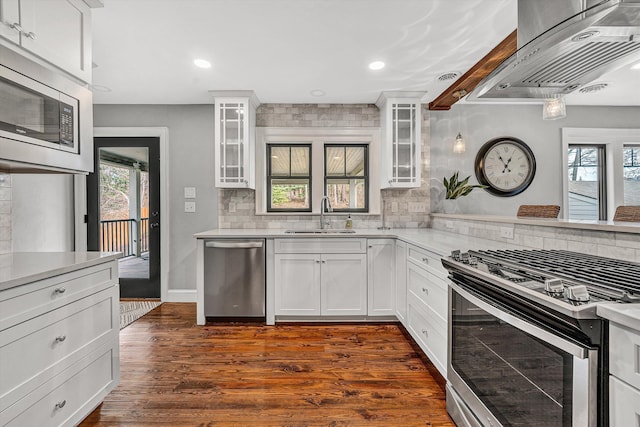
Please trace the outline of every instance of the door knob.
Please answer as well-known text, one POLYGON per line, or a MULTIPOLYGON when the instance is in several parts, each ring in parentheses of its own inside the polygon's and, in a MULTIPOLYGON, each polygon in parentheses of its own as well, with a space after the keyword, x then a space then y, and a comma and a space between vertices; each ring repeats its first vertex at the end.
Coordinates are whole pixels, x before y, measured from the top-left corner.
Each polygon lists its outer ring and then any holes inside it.
POLYGON ((159 212, 157 211, 154 212, 153 211, 151 215, 154 216, 154 217, 159 215, 159 212))
POLYGON ((157 222, 153 223, 152 223, 148 226, 151 228, 155 228, 159 227, 160 224, 157 222))

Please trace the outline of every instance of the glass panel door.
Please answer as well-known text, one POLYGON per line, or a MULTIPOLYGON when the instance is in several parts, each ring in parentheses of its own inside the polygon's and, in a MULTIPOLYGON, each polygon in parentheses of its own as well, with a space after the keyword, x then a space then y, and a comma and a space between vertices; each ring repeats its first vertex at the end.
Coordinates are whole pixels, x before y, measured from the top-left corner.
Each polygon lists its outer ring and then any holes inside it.
POLYGON ((223 103, 219 105, 220 111, 220 122, 219 124, 221 133, 220 150, 219 155, 221 160, 220 165, 220 177, 221 181, 229 183, 240 183, 244 181, 245 129, 245 105, 241 103, 223 103))
POLYGON ((416 175, 415 153, 416 137, 414 130, 416 125, 416 104, 393 104, 392 111, 392 116, 393 130, 392 135, 393 177, 394 181, 407 183, 413 181, 416 175))

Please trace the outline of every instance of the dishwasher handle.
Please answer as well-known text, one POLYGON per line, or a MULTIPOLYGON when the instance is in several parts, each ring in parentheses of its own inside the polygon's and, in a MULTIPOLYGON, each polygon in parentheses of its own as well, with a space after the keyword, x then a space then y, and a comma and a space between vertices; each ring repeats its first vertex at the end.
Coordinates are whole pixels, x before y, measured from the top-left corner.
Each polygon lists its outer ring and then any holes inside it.
POLYGON ((237 241, 230 242, 222 241, 207 241, 204 245, 208 248, 218 248, 235 249, 258 248, 263 248, 263 241, 241 241, 243 242, 237 241))

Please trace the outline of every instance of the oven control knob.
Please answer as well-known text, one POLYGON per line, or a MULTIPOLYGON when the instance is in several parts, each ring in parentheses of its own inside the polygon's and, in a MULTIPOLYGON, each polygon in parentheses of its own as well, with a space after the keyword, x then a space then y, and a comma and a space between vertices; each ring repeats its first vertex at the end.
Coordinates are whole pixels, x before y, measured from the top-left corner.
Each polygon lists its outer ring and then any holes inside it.
POLYGON ((563 294, 564 290, 564 287, 561 280, 556 278, 552 279, 546 279, 545 282, 545 291, 549 293, 549 294, 556 295, 563 294))
POLYGON ((565 294, 566 298, 572 301, 585 302, 591 300, 588 292, 586 286, 582 285, 577 285, 575 286, 571 286, 566 288, 565 294))
POLYGON ((465 264, 469 264, 469 262, 470 256, 468 252, 464 252, 460 254, 460 258, 461 262, 465 264))
POLYGON ((451 258, 452 258, 457 261, 461 260, 460 259, 460 250, 455 250, 451 251, 451 258))

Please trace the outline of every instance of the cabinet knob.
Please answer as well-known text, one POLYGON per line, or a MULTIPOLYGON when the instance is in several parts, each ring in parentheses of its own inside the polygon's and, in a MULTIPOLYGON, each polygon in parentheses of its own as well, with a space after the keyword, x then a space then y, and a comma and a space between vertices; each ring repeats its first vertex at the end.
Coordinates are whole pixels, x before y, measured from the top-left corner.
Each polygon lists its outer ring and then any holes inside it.
POLYGON ((26 37, 32 40, 36 40, 37 39, 37 35, 36 34, 32 32, 27 32, 29 33, 23 33, 25 37, 26 37))
POLYGON ((422 292, 428 295, 428 289, 423 287, 422 290, 422 292))
POLYGON ((62 287, 59 287, 54 289, 54 293, 59 294, 64 294, 66 292, 66 288, 62 287))
POLYGON ((56 403, 55 405, 55 409, 59 409, 63 408, 66 404, 66 400, 62 400, 62 401, 56 403))
POLYGON ((426 329, 422 329, 422 333, 426 336, 424 337, 428 337, 428 331, 426 329))
POLYGON ((60 336, 59 336, 55 338, 55 342, 59 342, 60 343, 65 341, 66 339, 66 335, 62 335, 60 336))
POLYGON ((20 24, 18 23, 12 23, 14 24, 10 24, 9 27, 15 30, 19 33, 23 33, 24 31, 20 24))
POLYGON ((318 260, 314 261, 317 263, 320 263, 320 261, 318 260))
POLYGON ((324 260, 321 261, 323 262, 321 263, 326 264, 326 261, 324 260))
POLYGON ((422 260, 423 262, 428 264, 428 260, 429 262, 428 258, 424 257, 426 258, 422 258, 422 260))

